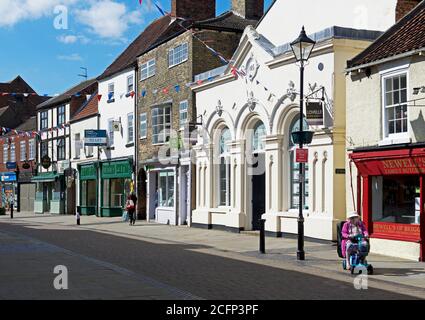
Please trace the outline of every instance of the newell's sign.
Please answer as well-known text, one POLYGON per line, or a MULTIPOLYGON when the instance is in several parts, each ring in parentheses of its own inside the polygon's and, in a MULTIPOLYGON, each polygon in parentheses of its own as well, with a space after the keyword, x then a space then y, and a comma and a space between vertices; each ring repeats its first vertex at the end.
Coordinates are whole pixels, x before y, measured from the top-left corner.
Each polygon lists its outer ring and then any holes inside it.
POLYGON ((323 121, 324 116, 323 111, 323 103, 320 101, 308 101, 306 104, 306 119, 309 125, 314 126, 322 126, 324 123, 324 119, 323 121))
POLYGON ((87 146, 107 146, 107 131, 105 130, 85 130, 84 145, 87 146))

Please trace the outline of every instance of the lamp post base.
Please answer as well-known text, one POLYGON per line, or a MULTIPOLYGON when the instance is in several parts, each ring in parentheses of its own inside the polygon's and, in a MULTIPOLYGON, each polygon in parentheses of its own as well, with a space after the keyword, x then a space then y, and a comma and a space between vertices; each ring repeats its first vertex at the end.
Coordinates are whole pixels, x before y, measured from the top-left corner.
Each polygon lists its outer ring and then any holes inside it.
POLYGON ((305 252, 303 251, 297 251, 297 260, 299 260, 304 261, 305 259, 305 252))

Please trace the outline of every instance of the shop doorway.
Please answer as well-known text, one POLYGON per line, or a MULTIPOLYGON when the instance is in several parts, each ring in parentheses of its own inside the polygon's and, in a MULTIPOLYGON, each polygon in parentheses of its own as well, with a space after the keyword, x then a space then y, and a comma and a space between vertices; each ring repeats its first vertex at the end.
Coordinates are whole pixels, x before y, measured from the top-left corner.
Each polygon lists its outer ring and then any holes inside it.
POLYGON ((265 190, 266 185, 265 172, 265 153, 254 153, 253 156, 253 162, 251 166, 252 198, 252 230, 260 230, 260 223, 261 215, 265 213, 266 205, 266 194, 265 190))
POLYGON ((143 168, 139 170, 138 179, 138 192, 137 199, 138 197, 137 211, 138 219, 141 220, 146 220, 146 216, 147 192, 147 177, 146 172, 143 168))

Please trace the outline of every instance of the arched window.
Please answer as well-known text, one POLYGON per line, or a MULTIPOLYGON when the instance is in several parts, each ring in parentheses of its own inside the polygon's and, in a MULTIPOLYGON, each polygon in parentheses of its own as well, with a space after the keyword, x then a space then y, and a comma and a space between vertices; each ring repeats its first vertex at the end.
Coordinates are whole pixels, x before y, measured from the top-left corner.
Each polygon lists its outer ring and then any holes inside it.
MULTIPOLYGON (((290 209, 299 209, 299 163, 296 162, 295 151, 298 146, 294 144, 291 135, 292 132, 300 131, 300 122, 299 115, 293 119, 290 127, 289 134, 289 146, 288 146, 290 162, 290 197, 290 209)), ((308 184, 309 186, 308 173, 308 163, 306 163, 304 175, 305 179, 305 189, 303 201, 304 205, 304 209, 308 209, 309 195, 309 191, 308 184)), ((304 119, 303 129, 308 131, 309 127, 304 119)))
POLYGON ((254 127, 252 137, 252 150, 253 152, 264 151, 265 147, 265 138, 267 134, 266 131, 265 125, 260 121, 258 121, 254 127))
POLYGON ((219 140, 219 156, 220 160, 219 165, 219 174, 218 178, 219 180, 218 185, 219 189, 218 191, 219 197, 218 206, 230 206, 230 197, 231 193, 230 189, 231 177, 231 167, 230 160, 229 147, 227 143, 231 140, 230 130, 226 127, 222 129, 221 134, 219 140))

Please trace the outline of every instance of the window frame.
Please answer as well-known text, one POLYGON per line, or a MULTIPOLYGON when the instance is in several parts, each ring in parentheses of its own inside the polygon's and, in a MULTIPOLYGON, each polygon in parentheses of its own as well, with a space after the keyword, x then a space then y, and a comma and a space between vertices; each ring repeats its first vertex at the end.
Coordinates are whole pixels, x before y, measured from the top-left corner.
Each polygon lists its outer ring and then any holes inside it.
POLYGON ((187 61, 189 56, 189 46, 188 42, 184 42, 168 50, 168 62, 169 68, 179 65, 187 61), (175 58, 176 53, 175 52, 177 48, 181 48, 179 47, 185 47, 186 49, 186 54, 185 58, 182 54, 183 59, 177 62, 176 61, 176 56, 175 58))
POLYGON ((147 113, 146 112, 139 114, 140 135, 140 139, 146 139, 147 137, 148 121, 147 117, 147 113), (144 123, 145 128, 143 129, 142 130, 142 126, 144 123), (142 117, 144 117, 144 120, 142 120, 142 117))
POLYGON ((188 122, 189 118, 188 117, 189 108, 189 104, 188 100, 184 100, 179 103, 179 128, 182 129, 183 129, 188 122), (185 111, 186 116, 183 123, 182 120, 182 104, 186 104, 185 111))
POLYGON ((56 139, 57 157, 57 161, 61 161, 66 160, 66 141, 64 137, 56 139), (64 143, 59 144, 60 141, 64 143), (63 157, 61 156, 63 155, 63 157), (63 151, 63 154, 62 153, 63 151))
POLYGON ((9 163, 9 143, 4 143, 3 146, 3 162, 5 165, 8 161, 9 163))
POLYGON ((114 120, 115 119, 112 118, 108 119, 108 141, 109 147, 110 147, 114 146, 115 138, 114 130, 113 129, 113 124, 114 120))
POLYGON ((16 146, 15 142, 11 142, 9 146, 10 150, 9 157, 9 162, 16 162, 17 158, 16 160, 16 146))
POLYGON ((35 160, 36 154, 36 144, 35 139, 31 139, 29 140, 28 141, 28 160, 35 160))
POLYGON ((167 105, 157 106, 151 109, 152 133, 152 145, 162 145, 168 142, 171 132, 172 120, 172 105, 170 104, 165 104, 167 105), (162 124, 162 130, 161 130, 157 133, 155 133, 155 128, 160 126, 157 124, 155 125, 154 117, 155 115, 155 111, 160 109, 163 110, 161 117, 163 118, 162 121, 161 126, 162 124), (166 117, 168 114, 170 119, 168 124, 166 121, 166 117), (154 137, 159 137, 162 136, 162 141, 154 139, 156 138, 154 137), (169 109, 168 113, 164 110, 169 109), (167 130, 168 128, 168 132, 167 134, 167 130))
POLYGON ((74 145, 75 159, 80 159, 81 155, 81 133, 75 133, 74 136, 74 145), (77 146, 77 142, 80 147, 78 149, 77 146), (77 138, 78 135, 78 140, 77 138))
POLYGON ((18 160, 22 161, 26 161, 28 160, 27 157, 27 149, 26 151, 27 144, 26 140, 21 140, 20 143, 20 159, 18 160))
POLYGON ((220 134, 218 137, 218 150, 219 162, 217 166, 218 172, 216 180, 217 182, 217 198, 216 202, 218 207, 227 208, 231 206, 231 162, 229 146, 225 145, 232 140, 231 132, 228 127, 224 127, 220 129, 220 134), (222 195, 222 170, 224 166, 225 180, 224 200, 223 202, 222 195), (226 140, 224 140, 225 131, 227 132, 228 136, 226 140))
POLYGON ((127 94, 129 94, 134 91, 134 75, 131 75, 127 76, 127 94), (130 81, 131 79, 131 84, 130 83, 129 79, 130 81), (130 87, 131 85, 131 90, 130 91, 130 87))
POLYGON ((127 114, 127 143, 129 144, 134 143, 134 114, 135 113, 131 112, 127 114), (130 116, 131 118, 131 127, 130 124, 130 116))
POLYGON ((108 86, 108 93, 107 97, 108 101, 113 101, 115 97, 115 83, 113 82, 109 82, 107 86, 108 86), (112 93, 112 94, 111 98, 109 98, 110 93, 112 93), (113 90, 111 92, 111 85, 113 90))
POLYGON ((164 170, 158 172, 158 207, 163 208, 174 208, 176 204, 176 172, 172 170, 164 170), (170 196, 174 197, 172 199, 172 205, 168 206, 163 206, 161 202, 165 202, 161 200, 162 195, 161 191, 162 191, 161 177, 165 177, 166 179, 165 189, 166 197, 165 201, 167 204, 170 200, 170 196), (170 179, 172 176, 172 189, 170 187, 170 183, 169 185, 170 179), (171 189, 172 191, 174 192, 170 193, 171 189))
MULTIPOLYGON (((386 71, 381 74, 381 99, 382 117, 381 115, 382 134, 383 140, 388 140, 400 138, 405 138, 409 136, 409 111, 407 106, 409 99, 409 89, 410 91, 409 82, 409 69, 405 66, 386 71), (405 132, 389 133, 389 121, 387 118, 387 108, 396 108, 397 106, 401 107, 404 103, 400 103, 397 105, 392 104, 389 106, 386 105, 387 98, 386 97, 387 93, 386 88, 386 81, 389 79, 393 79, 404 75, 406 76, 406 103, 405 101, 406 109, 406 116, 407 126, 405 132)), ((399 91, 401 92, 404 89, 401 89, 401 85, 400 83, 399 91)), ((401 95, 399 98, 401 102, 401 95)), ((392 89, 391 92, 395 92, 392 89)))
POLYGON ((66 106, 64 105, 60 105, 62 106, 57 107, 57 115, 56 120, 57 126, 64 124, 66 121, 66 106), (61 123, 60 120, 62 117, 63 119, 63 121, 61 123), (63 112, 60 112, 60 110, 63 110, 63 112))
POLYGON ((48 110, 45 110, 40 112, 40 130, 44 130, 48 128, 49 127, 48 118, 48 110))
POLYGON ((46 140, 42 141, 41 140, 40 147, 40 159, 41 159, 45 156, 47 155, 48 157, 49 153, 49 148, 48 141, 46 140), (47 152, 43 153, 43 148, 44 150, 43 146, 45 146, 45 151, 47 152))
POLYGON ((154 58, 147 61, 140 66, 140 81, 143 81, 156 75, 156 62, 155 58, 154 58), (146 75, 143 74, 146 69, 146 75))

